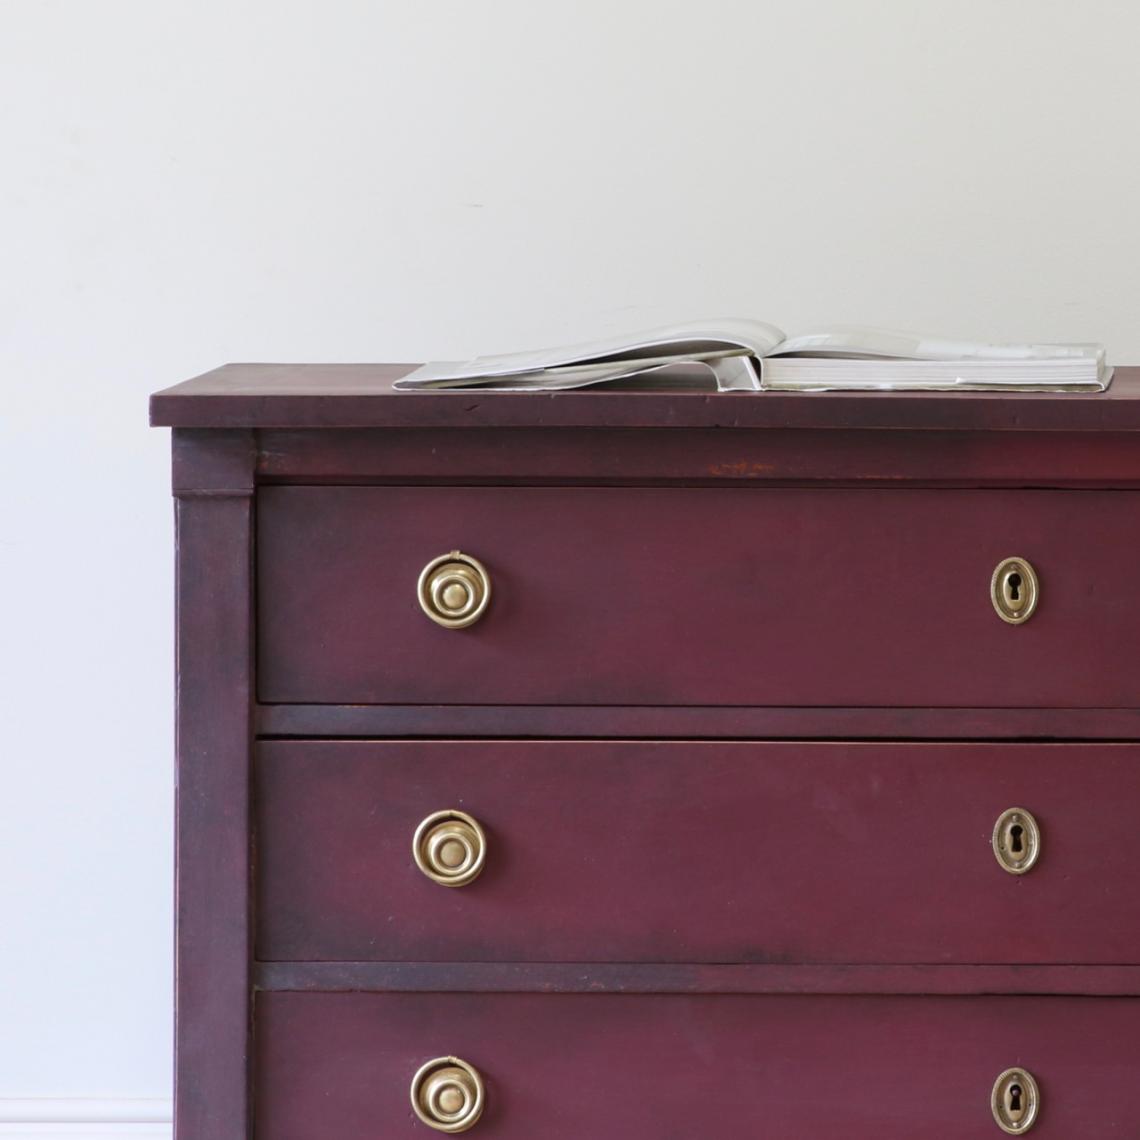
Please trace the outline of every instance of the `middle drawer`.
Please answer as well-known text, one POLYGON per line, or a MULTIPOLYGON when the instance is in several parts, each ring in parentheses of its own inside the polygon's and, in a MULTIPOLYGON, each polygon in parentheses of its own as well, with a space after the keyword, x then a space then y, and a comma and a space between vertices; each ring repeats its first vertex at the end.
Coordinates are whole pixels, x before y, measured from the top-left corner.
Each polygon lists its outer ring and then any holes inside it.
MULTIPOLYGON (((1130 854, 1136 828, 1130 805, 1140 801, 1140 744, 802 743, 651 741, 271 741, 257 746, 257 934, 261 960, 819 963, 1137 963, 1140 940, 1140 868, 1130 854), (483 828, 485 860, 478 878, 456 889, 433 882, 413 859, 413 837, 424 818, 453 808, 468 814, 483 828), (1008 864, 1036 860, 1026 873, 1010 873, 992 849, 995 824, 1011 808, 1023 809, 1002 831, 1008 864)), ((462 823, 456 834, 421 832, 420 861, 446 878, 461 862, 471 834, 462 823)))

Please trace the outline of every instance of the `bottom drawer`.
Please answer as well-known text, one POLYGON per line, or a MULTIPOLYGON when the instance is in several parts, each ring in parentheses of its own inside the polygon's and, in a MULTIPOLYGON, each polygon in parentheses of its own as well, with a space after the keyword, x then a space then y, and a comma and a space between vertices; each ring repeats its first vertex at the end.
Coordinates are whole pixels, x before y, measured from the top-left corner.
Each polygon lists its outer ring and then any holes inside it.
MULTIPOLYGON (((436 1057, 460 1058, 475 1068, 484 1083, 483 1113, 470 1134, 510 1140, 692 1140, 696 1137, 771 1137, 775 1140, 816 1140, 825 1134, 852 1140, 890 1140, 926 1136, 946 1140, 1002 1136, 989 1102, 996 1078, 1007 1069, 1023 1066, 1038 1082, 1037 1118, 1028 1130, 1038 1137, 1140 1136, 1140 999, 1065 997, 928 997, 824 996, 262 993, 257 998, 256 1136, 261 1140, 371 1140, 434 1135, 413 1113, 409 1089, 417 1069, 436 1057)), ((458 1093, 436 1085, 440 1109, 462 1110, 458 1093)))

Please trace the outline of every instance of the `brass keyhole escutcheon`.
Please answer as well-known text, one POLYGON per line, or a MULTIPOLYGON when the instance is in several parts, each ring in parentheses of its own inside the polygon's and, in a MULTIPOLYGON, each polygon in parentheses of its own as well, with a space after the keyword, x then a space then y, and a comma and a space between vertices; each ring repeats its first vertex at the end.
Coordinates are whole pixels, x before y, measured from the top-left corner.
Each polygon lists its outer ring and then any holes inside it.
POLYGON ((1019 557, 1008 557, 1000 562, 994 571, 991 580, 991 601, 999 617, 1009 624, 1022 624, 1032 616, 1036 608, 1039 595, 1039 581, 1035 570, 1027 560, 1019 557))
POLYGON ((431 880, 443 886, 460 887, 474 882, 485 866, 487 845, 485 833, 475 817, 458 810, 450 809, 431 814, 418 825, 413 838, 413 855, 418 868, 431 880))
POLYGON ((417 598, 424 613, 436 623, 448 629, 464 628, 475 623, 485 612, 491 596, 491 580, 486 568, 476 558, 458 551, 452 551, 430 561, 421 572, 417 585, 417 598))
POLYGON ((1031 870, 1039 858, 1041 846, 1041 831, 1036 819, 1028 810, 1014 806, 1001 813, 995 824, 992 835, 992 848, 999 865, 1010 874, 1021 875, 1031 870))
POLYGON ((483 1080, 475 1068, 460 1058, 449 1056, 433 1059, 422 1066, 413 1077, 410 1091, 412 1107, 417 1117, 431 1128, 449 1134, 465 1132, 476 1124, 483 1111, 485 1095, 483 1080))
POLYGON ((991 1108, 995 1122, 1007 1134, 1020 1135, 1028 1131, 1037 1120, 1040 1106, 1040 1092, 1036 1080, 1028 1071, 1021 1068, 1011 1068, 1002 1073, 995 1082, 991 1095, 991 1108))

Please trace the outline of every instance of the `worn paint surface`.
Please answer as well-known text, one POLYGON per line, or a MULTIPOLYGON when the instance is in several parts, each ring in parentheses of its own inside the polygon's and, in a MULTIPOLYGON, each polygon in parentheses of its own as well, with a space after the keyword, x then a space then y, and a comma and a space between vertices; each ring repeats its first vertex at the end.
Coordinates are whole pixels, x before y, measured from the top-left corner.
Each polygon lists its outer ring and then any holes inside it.
POLYGON ((1140 801, 1140 745, 506 741, 266 742, 257 751, 259 957, 277 960, 815 963, 1118 963, 1132 960, 1140 940, 1140 866, 1118 856, 1132 844, 1136 821, 1126 805, 1140 801), (433 884, 411 858, 411 837, 421 818, 448 807, 471 812, 488 832, 487 866, 477 881, 456 890, 433 884), (1002 871, 990 847, 991 833, 999 814, 1013 805, 1031 809, 1044 833, 1039 863, 1021 878, 1002 871))
POLYGON ((368 1140, 429 1135, 411 1119, 407 1088, 413 1071, 430 1058, 455 1054, 481 1070, 487 1085, 486 1113, 472 1134, 504 1140, 691 1140, 695 1137, 777 1137, 781 1140, 817 1140, 822 1136, 882 1140, 929 1136, 944 1140, 977 1140, 1001 1134, 991 1116, 988 1096, 997 1075, 1015 1064, 1029 1068, 1040 1082, 1043 1109, 1033 1137, 1133 1136, 1140 1111, 1140 1083, 1127 1079, 1140 1065, 1140 1003, 1133 999, 1017 998, 798 997, 395 994, 272 994, 259 996, 258 1140, 368 1140))
POLYGON ((1109 491, 709 488, 263 487, 258 495, 259 697, 266 703, 1039 707, 1134 707, 1140 693, 1140 605, 1135 604, 1133 551, 1140 533, 1140 495, 1109 491), (475 626, 445 631, 428 620, 416 604, 415 583, 426 562, 450 550, 463 550, 487 564, 495 588, 489 611, 475 626), (988 595, 994 567, 1011 554, 1031 560, 1042 580, 1038 611, 1025 626, 1011 627, 997 618, 988 595))

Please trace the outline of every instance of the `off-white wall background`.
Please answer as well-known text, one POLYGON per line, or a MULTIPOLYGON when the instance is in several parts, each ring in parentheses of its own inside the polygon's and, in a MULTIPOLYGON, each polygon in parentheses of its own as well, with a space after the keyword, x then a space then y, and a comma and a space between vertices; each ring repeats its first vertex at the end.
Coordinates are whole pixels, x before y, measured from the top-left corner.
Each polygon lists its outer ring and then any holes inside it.
POLYGON ((3 778, 0 790, 0 1119, 10 1135, 37 1135, 71 1113, 73 1134, 152 1135, 168 1110, 171 965, 171 532, 166 433, 145 428, 146 393, 228 360, 411 360, 531 346, 703 315, 750 314, 792 329, 830 320, 872 322, 982 338, 1105 340, 1115 361, 1140 361, 1140 7, 1131 0, 701 0, 581 0, 553 5, 517 0, 192 0, 0 0, 0 374, 2 419, 3 778))

